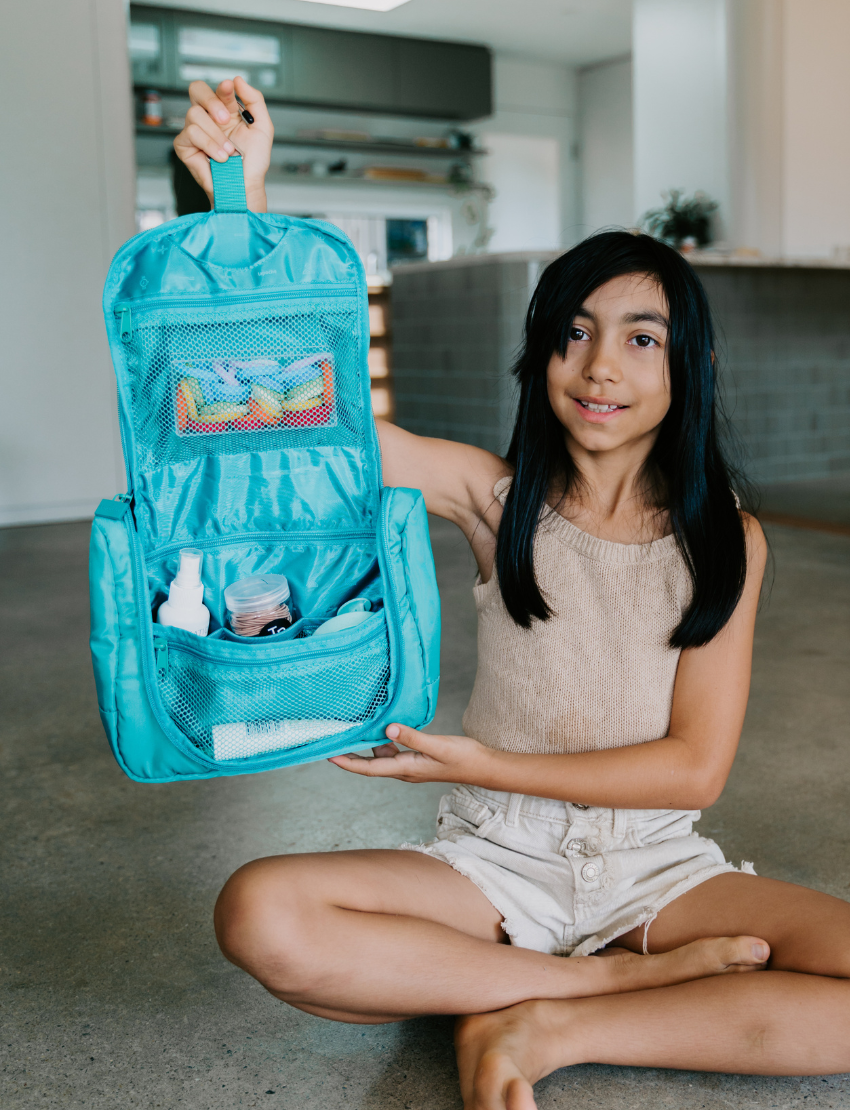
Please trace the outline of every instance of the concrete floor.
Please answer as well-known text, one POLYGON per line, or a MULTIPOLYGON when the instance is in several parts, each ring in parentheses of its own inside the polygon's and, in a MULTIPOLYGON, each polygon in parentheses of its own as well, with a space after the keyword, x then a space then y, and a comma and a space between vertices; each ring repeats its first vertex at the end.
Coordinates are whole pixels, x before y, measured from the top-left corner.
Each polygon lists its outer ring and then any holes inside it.
MULTIPOLYGON (((219 886, 237 865, 256 856, 279 852, 390 845, 430 835, 440 787, 364 781, 323 764, 243 778, 160 786, 136 785, 123 777, 107 748, 97 715, 87 647, 87 523, 0 531, 4 648, 0 678, 3 700, 0 932, 1 1108, 44 1107, 95 1110, 132 1106, 213 1110, 275 1106, 295 1110, 456 1110, 459 1106, 448 1018, 379 1027, 338 1025, 303 1015, 277 1002, 218 955, 209 918, 219 886)), ((724 796, 700 824, 734 859, 752 859, 761 873, 804 883, 850 899, 850 821, 848 815, 850 688, 850 539, 789 528, 770 529, 776 570, 771 599, 759 618, 752 697, 742 747, 724 796)), ((769 1079, 585 1065, 557 1073, 537 1085, 540 1110, 703 1110, 850 1107, 850 1077, 769 1079)), ((471 562, 459 532, 439 521, 433 529, 444 612, 443 685, 436 730, 457 730, 476 666, 471 562)))

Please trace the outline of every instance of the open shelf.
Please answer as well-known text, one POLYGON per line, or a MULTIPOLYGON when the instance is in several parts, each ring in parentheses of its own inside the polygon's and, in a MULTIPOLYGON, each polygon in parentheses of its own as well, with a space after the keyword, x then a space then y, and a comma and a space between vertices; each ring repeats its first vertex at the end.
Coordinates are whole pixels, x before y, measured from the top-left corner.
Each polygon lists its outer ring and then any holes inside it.
MULTIPOLYGON (((420 146, 412 142, 400 140, 396 142, 367 142, 348 140, 332 140, 304 138, 296 136, 276 136, 273 141, 274 145, 340 151, 409 155, 458 160, 485 155, 488 151, 479 149, 469 150, 420 146)), ((151 126, 138 123, 136 127, 136 135, 174 137, 180 132, 176 129, 160 126, 151 126)))
POLYGON ((277 167, 272 167, 266 177, 267 184, 283 185, 308 186, 312 188, 334 188, 344 185, 379 189, 394 188, 428 190, 447 190, 457 193, 465 193, 483 190, 480 183, 474 182, 462 185, 448 181, 442 182, 402 179, 374 179, 345 173, 320 176, 280 172, 277 167))

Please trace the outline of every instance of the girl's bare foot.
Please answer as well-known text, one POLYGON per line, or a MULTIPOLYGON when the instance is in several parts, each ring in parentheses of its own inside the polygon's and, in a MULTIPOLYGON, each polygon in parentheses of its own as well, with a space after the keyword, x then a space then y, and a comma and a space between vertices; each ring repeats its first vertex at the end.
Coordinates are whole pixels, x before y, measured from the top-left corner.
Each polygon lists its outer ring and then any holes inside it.
MULTIPOLYGON (((532 1084, 550 1072, 580 1059, 578 1051, 574 1060, 570 1060, 569 1001, 531 1000, 499 1011, 458 1018, 454 1038, 465 1110, 536 1110, 532 1084), (557 1028, 552 1020, 557 1013, 557 1028)), ((600 970, 610 971, 611 977, 605 987, 587 993, 615 993, 645 989, 730 973, 759 970, 769 956, 769 946, 757 937, 705 938, 666 953, 644 956, 621 950, 603 957, 587 957, 569 963, 587 968, 588 977, 598 978, 600 970)))
POLYGON ((665 953, 644 956, 622 950, 604 957, 592 956, 570 960, 570 997, 618 993, 675 984, 715 975, 757 970, 763 967, 770 953, 767 943, 757 937, 742 936, 701 939, 665 953))
POLYGON ((464 1110, 536 1110, 532 1084, 557 1068, 569 1064, 569 1048, 564 1036, 564 1008, 575 1005, 568 1002, 529 1001, 492 1013, 458 1018, 455 1029, 455 1044, 464 1110), (557 1037, 553 1037, 546 1014, 553 1007, 557 1007, 559 1015, 557 1037), (557 1039, 557 1058, 550 1059, 547 1049, 557 1039))

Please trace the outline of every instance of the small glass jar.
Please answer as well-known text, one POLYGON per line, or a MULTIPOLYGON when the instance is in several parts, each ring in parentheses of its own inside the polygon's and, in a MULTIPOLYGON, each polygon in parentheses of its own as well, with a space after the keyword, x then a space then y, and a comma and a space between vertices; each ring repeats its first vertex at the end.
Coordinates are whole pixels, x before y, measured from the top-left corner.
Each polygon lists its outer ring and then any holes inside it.
POLYGON ((260 574, 243 578, 225 588, 224 595, 230 628, 239 635, 249 637, 273 636, 288 629, 295 619, 291 608, 290 587, 286 577, 278 574, 260 574))

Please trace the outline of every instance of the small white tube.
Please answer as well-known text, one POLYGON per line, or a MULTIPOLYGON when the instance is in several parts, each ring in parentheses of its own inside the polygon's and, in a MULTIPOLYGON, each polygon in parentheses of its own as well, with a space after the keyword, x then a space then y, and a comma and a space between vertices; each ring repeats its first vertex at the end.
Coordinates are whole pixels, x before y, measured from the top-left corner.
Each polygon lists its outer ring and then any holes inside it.
POLYGON ((295 747, 349 730, 357 722, 319 719, 293 719, 276 721, 228 723, 212 727, 213 757, 217 760, 230 760, 295 747))

